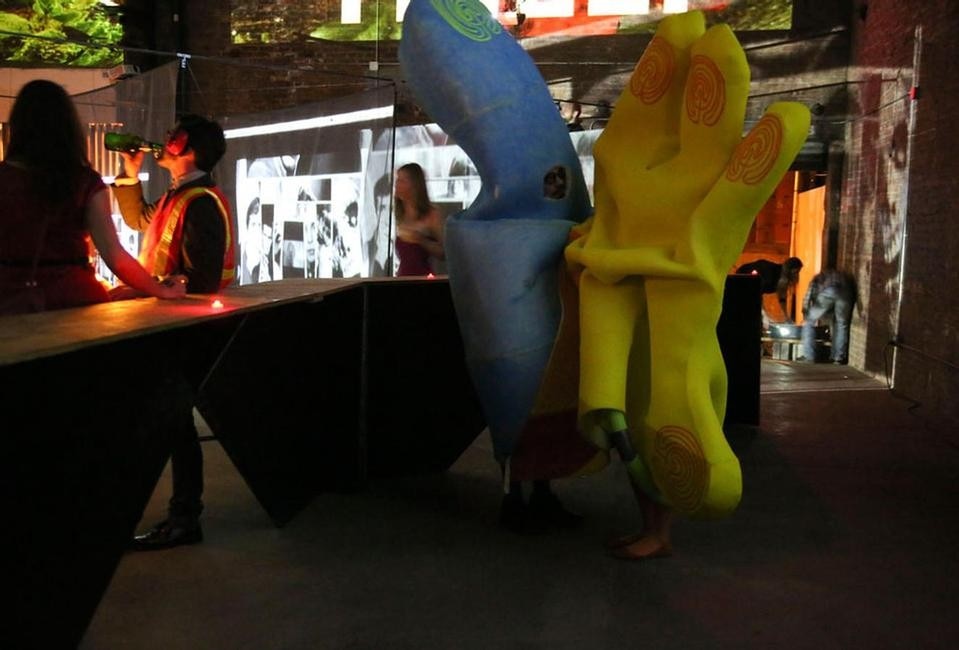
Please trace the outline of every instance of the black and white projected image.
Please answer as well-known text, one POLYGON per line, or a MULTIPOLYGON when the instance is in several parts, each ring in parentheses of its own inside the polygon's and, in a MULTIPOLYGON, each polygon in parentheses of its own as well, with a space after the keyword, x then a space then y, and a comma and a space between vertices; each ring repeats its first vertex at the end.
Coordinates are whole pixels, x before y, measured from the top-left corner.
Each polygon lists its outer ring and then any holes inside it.
POLYGON ((340 175, 332 179, 330 211, 329 215, 332 238, 330 245, 331 267, 332 277, 361 277, 367 269, 364 259, 364 253, 359 223, 359 206, 361 179, 351 175, 340 175))
POLYGON ((282 273, 284 278, 300 278, 305 277, 304 225, 302 221, 288 221, 284 223, 282 245, 282 273))
MULTIPOLYGON (((286 278, 380 277, 392 275, 397 264, 393 252, 395 234, 393 184, 395 168, 414 161, 424 169, 430 198, 446 219, 471 205, 482 187, 477 168, 462 149, 434 123, 393 128, 356 128, 352 124, 316 130, 320 133, 296 138, 301 150, 284 152, 271 135, 250 136, 232 150, 241 152, 265 151, 269 154, 233 158, 236 172, 233 188, 236 197, 241 284, 286 278), (308 140, 315 149, 305 147, 308 140)), ((582 165, 584 178, 592 196, 593 170, 592 147, 601 130, 589 130, 570 134, 582 165)), ((445 274, 445 265, 437 262, 434 273, 445 274)))
MULTIPOLYGON (((237 205, 247 207, 238 210, 239 238, 241 246, 241 284, 291 277, 322 278, 391 276, 395 268, 393 249, 395 226, 393 219, 393 168, 411 162, 419 163, 426 173, 428 192, 445 219, 470 206, 480 192, 481 182, 478 172, 466 153, 434 125, 417 125, 381 132, 365 158, 366 168, 361 172, 333 172, 310 175, 252 177, 245 174, 250 170, 274 173, 283 159, 293 161, 293 156, 278 156, 247 165, 242 159, 237 166, 237 205), (255 274, 257 254, 275 260, 255 274), (261 216, 266 205, 269 216, 261 216), (263 231, 256 237, 250 230, 263 231)), ((583 173, 591 199, 594 171, 592 148, 601 130, 589 130, 570 134, 582 166, 583 173)), ((446 265, 439 261, 434 266, 434 274, 445 274, 446 265)))

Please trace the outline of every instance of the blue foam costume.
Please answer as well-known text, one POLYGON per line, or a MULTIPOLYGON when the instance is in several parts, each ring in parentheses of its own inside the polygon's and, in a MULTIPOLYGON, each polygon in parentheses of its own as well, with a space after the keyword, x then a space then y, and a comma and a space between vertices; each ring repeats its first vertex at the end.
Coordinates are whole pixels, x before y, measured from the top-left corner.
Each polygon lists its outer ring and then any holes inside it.
POLYGON ((399 58, 406 79, 422 107, 469 155, 482 179, 482 188, 472 206, 448 219, 445 240, 449 278, 471 374, 485 412, 498 461, 510 457, 536 401, 562 316, 559 283, 563 252, 572 226, 588 218, 591 209, 586 185, 566 127, 534 62, 478 0, 411 0, 405 15, 399 58), (566 193, 561 199, 544 197, 544 176, 558 166, 566 173, 566 193))

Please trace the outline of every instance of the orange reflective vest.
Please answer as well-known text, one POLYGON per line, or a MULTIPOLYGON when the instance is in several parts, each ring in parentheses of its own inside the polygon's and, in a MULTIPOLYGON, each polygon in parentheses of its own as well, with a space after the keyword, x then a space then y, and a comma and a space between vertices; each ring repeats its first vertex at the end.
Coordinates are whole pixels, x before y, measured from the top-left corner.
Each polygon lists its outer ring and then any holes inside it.
POLYGON ((143 246, 140 255, 140 263, 153 275, 163 277, 172 274, 182 267, 182 249, 183 217, 190 203, 198 197, 207 195, 213 198, 223 218, 225 230, 225 249, 220 284, 221 289, 231 284, 235 276, 234 242, 235 238, 228 200, 218 188, 198 186, 190 188, 161 203, 153 217, 145 233, 143 246))

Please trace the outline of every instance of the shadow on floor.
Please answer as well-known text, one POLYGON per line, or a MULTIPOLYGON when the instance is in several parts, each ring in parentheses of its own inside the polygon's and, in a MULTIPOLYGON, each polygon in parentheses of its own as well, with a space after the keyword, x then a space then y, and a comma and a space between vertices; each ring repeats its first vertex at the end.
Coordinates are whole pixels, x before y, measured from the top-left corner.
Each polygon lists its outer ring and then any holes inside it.
MULTIPOLYGON (((322 494, 283 530, 274 528, 215 441, 207 444, 206 543, 163 552, 125 555, 80 647, 84 650, 161 649, 538 649, 885 648, 954 648, 959 632, 957 618, 959 520, 954 516, 959 490, 959 453, 953 433, 929 427, 909 405, 885 390, 766 391, 786 369, 764 364, 761 428, 742 428, 730 433, 744 473, 744 496, 738 511, 722 521, 678 521, 675 528, 676 556, 647 563, 622 562, 607 557, 601 545, 608 534, 635 529, 639 520, 624 471, 617 463, 590 477, 555 482, 566 505, 586 516, 582 529, 533 538, 517 537, 496 527, 500 485, 487 436, 480 437, 447 473, 377 481, 360 494, 322 494)), ((170 477, 164 476, 145 513, 145 524, 162 517, 170 477)), ((797 371, 839 373, 823 383, 863 382, 863 378, 839 379, 850 370, 826 365, 797 371)))

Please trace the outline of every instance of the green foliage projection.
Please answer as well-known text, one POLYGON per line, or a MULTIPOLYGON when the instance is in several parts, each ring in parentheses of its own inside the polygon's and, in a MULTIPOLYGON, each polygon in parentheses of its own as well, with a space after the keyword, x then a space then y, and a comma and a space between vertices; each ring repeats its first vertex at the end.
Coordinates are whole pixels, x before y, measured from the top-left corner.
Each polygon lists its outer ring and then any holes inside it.
POLYGON ((398 23, 391 17, 381 15, 377 24, 376 20, 354 25, 326 24, 318 26, 310 32, 310 37, 324 40, 347 41, 353 41, 400 40, 402 33, 402 25, 398 23))
POLYGON ((108 46, 121 42, 122 26, 108 15, 99 0, 34 0, 0 1, 0 33, 0 49, 0 57, 5 62, 16 62, 34 64, 55 64, 80 67, 108 67, 123 63, 122 50, 108 46), (64 43, 65 38, 76 42, 64 43))

